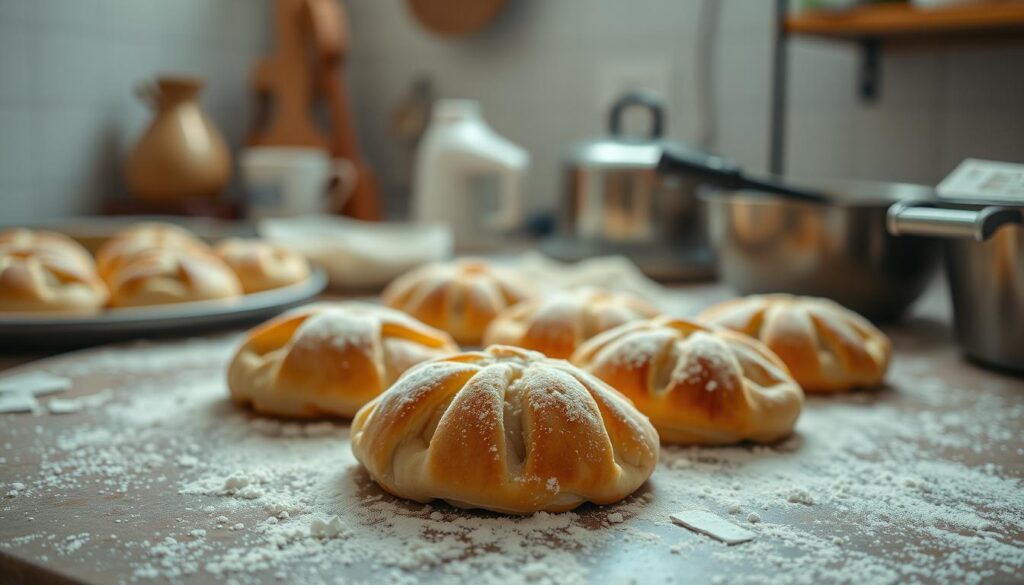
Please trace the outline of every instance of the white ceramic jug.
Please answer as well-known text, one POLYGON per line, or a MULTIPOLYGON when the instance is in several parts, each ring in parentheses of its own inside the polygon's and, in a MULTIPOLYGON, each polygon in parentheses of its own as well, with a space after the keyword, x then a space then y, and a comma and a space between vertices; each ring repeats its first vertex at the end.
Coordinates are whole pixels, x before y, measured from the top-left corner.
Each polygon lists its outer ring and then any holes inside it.
POLYGON ((430 124, 420 144, 416 157, 413 190, 413 217, 417 222, 446 224, 451 227, 457 247, 478 248, 494 242, 494 237, 512 232, 522 225, 524 212, 524 181, 530 162, 529 154, 522 148, 494 132, 481 117, 479 103, 471 100, 441 100, 434 105, 430 124))

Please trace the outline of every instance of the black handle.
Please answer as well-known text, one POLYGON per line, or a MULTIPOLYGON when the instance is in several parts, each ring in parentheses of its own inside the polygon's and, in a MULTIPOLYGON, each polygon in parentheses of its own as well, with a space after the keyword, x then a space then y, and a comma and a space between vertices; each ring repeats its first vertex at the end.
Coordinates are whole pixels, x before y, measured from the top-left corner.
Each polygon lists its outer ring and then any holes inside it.
POLYGON ((663 136, 664 126, 664 110, 659 98, 651 92, 638 90, 629 92, 621 96, 614 104, 610 112, 609 129, 612 136, 621 136, 621 120, 623 112, 629 107, 638 106, 645 108, 650 113, 651 123, 649 136, 651 140, 659 139, 663 136))
POLYGON ((744 187, 744 179, 741 168, 734 162, 726 158, 699 151, 685 149, 667 144, 663 149, 657 168, 658 172, 665 174, 675 174, 682 175, 724 188, 735 189, 744 187))
POLYGON ((816 202, 827 202, 828 198, 823 194, 788 185, 775 177, 758 178, 746 175, 738 164, 726 158, 698 151, 688 150, 666 144, 657 167, 658 173, 681 175, 726 189, 747 189, 784 196, 790 198, 816 202))

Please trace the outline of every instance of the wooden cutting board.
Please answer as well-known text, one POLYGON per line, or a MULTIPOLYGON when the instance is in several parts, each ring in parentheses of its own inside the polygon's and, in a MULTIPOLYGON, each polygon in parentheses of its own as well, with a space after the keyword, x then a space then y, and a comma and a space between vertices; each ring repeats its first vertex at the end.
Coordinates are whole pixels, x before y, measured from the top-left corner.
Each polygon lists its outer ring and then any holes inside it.
MULTIPOLYGON (((112 390, 112 402, 68 415, 0 415, 0 583, 60 583, 167 582, 166 572, 192 568, 173 577, 175 583, 201 583, 225 578, 209 571, 223 566, 232 551, 255 554, 244 568, 227 574, 242 583, 426 580, 457 576, 471 581, 479 568, 505 563, 510 583, 527 575, 552 577, 559 566, 566 583, 578 577, 595 582, 707 582, 717 575, 729 582, 835 577, 845 562, 854 571, 877 565, 924 567, 923 581, 950 581, 957 564, 940 518, 917 518, 909 513, 886 518, 838 496, 816 492, 814 505, 781 497, 753 509, 751 490, 776 464, 797 463, 828 447, 850 421, 862 421, 868 471, 874 458, 903 457, 910 469, 918 462, 1024 481, 1024 438, 1006 417, 1024 408, 1024 381, 973 367, 960 360, 945 325, 926 315, 889 330, 895 341, 897 363, 888 390, 809 400, 797 437, 770 448, 663 449, 663 464, 638 494, 618 506, 585 506, 565 518, 564 526, 533 529, 562 522, 553 516, 508 520, 497 515, 403 502, 383 493, 349 457, 347 423, 323 426, 269 421, 238 412, 225 398, 224 367, 238 338, 234 335, 92 350, 45 359, 0 374, 50 371, 73 379, 67 399, 112 390), (272 475, 252 498, 186 491, 237 453, 248 452, 235 466, 243 476, 258 467, 288 467, 296 473, 272 475), (759 533, 755 541, 730 547, 673 525, 662 511, 703 508, 759 533), (295 555, 260 569, 260 554, 272 554, 267 541, 281 525, 301 525, 322 508, 340 516, 347 531, 344 539, 312 540, 305 535, 280 545, 295 555), (273 525, 267 524, 273 494, 292 484, 301 493, 324 493, 325 499, 273 525), (959 445, 927 436, 899 437, 891 422, 907 421, 906 429, 931 428, 951 416, 958 422, 943 427, 950 435, 989 436, 983 443, 959 445), (302 459, 327 449, 334 469, 315 470, 302 459), (730 513, 714 495, 733 488, 743 514, 730 513), (382 537, 381 526, 392 522, 416 538, 382 537), (161 551, 201 544, 195 553, 179 558, 161 551), (118 448, 103 448, 96 433, 121 437, 118 448), (150 417, 144 425, 115 416, 120 410, 150 417), (439 542, 462 553, 448 558, 432 554, 439 542), (924 392, 917 386, 941 379, 942 390, 924 392), (527 535, 507 545, 501 531, 527 535), (265 457, 252 459, 252 445, 265 445, 265 457), (18 494, 5 497, 14 481, 24 484, 18 494), (760 514, 760 524, 745 521, 750 510, 760 514), (311 488, 305 474, 326 478, 311 488), (465 544, 476 539, 491 543, 477 548, 465 544)), ((991 516, 976 494, 954 503, 941 482, 923 487, 895 477, 891 464, 877 473, 865 473, 845 489, 861 494, 859 484, 893 486, 877 504, 921 490, 920 500, 945 514, 991 516)), ((1011 547, 971 571, 993 570, 996 580, 1008 582, 1024 560, 1024 524, 1012 528, 1013 512, 1005 512, 982 536, 964 535, 971 547, 1011 547)), ((689 287, 680 293, 709 302, 729 295, 717 287, 689 287)), ((807 480, 796 473, 779 479, 786 490, 807 480)), ((480 571, 480 582, 495 582, 496 575, 480 571)))

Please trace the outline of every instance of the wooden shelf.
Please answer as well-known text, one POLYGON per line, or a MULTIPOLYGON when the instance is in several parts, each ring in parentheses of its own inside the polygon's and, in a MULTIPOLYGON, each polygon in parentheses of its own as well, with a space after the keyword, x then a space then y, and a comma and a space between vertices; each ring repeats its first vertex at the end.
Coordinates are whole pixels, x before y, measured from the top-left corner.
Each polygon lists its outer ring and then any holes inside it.
POLYGON ((786 96, 787 62, 786 42, 794 36, 807 36, 853 43, 859 49, 861 58, 858 76, 858 90, 863 102, 872 103, 879 99, 883 48, 896 47, 903 49, 945 47, 954 43, 959 46, 975 42, 1004 44, 1024 42, 1024 0, 975 0, 970 3, 926 9, 914 6, 909 2, 868 4, 845 10, 814 10, 787 14, 787 0, 777 0, 774 20, 781 32, 774 47, 773 62, 772 127, 771 132, 772 155, 771 168, 774 173, 782 173, 783 131, 786 96))
POLYGON ((907 4, 885 4, 867 5, 844 11, 813 11, 794 14, 786 18, 785 30, 791 34, 816 36, 841 39, 903 39, 925 37, 975 36, 993 36, 1018 35, 1024 41, 1024 0, 1004 0, 930 9, 923 9, 907 4))

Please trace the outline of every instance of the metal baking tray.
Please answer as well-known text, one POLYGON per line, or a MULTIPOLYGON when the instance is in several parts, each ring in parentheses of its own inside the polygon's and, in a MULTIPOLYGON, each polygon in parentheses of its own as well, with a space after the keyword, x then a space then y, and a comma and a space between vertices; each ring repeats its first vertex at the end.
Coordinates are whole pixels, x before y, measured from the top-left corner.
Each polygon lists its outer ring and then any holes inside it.
POLYGON ((145 307, 108 309, 100 313, 91 315, 37 315, 0 314, 0 348, 9 351, 70 349, 132 339, 198 335, 203 333, 254 324, 312 299, 325 289, 327 281, 324 271, 315 267, 309 278, 293 285, 257 293, 247 294, 235 299, 203 301, 145 307))

